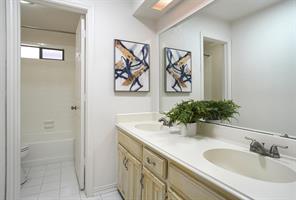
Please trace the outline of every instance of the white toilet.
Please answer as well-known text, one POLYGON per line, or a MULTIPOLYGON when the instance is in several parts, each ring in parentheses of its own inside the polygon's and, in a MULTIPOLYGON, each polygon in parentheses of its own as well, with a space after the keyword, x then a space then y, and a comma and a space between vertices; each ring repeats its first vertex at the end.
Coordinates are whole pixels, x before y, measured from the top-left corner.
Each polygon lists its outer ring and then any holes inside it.
MULTIPOLYGON (((21 160, 22 160, 29 154, 30 146, 28 145, 22 145, 21 148, 21 160)), ((25 183, 28 179, 27 175, 25 171, 21 165, 21 185, 25 183)))

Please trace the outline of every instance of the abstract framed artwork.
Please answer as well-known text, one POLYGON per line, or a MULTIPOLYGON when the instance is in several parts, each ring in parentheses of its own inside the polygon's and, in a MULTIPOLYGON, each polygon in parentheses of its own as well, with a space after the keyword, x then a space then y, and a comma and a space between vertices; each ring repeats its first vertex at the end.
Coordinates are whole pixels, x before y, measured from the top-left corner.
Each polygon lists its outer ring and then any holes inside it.
POLYGON ((188 93, 192 92, 192 59, 191 52, 189 51, 182 50, 171 48, 164 48, 165 66, 165 91, 168 92, 179 92, 188 93))
POLYGON ((150 48, 149 44, 135 42, 123 40, 115 39, 114 42, 114 91, 119 92, 149 92, 150 88, 150 48))

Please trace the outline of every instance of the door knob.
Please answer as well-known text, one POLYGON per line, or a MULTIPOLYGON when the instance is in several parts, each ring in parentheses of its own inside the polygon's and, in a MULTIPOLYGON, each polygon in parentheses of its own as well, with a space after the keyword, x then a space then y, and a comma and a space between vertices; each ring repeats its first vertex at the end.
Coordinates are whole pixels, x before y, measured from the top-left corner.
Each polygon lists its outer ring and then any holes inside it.
POLYGON ((79 108, 76 106, 71 106, 71 110, 77 110, 79 108))

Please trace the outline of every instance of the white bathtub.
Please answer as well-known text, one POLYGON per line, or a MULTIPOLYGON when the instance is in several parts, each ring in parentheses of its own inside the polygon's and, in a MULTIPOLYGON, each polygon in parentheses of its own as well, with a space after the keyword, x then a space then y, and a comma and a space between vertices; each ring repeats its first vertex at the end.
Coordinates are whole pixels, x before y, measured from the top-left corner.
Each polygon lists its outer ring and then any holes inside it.
POLYGON ((73 160, 74 154, 74 139, 72 138, 67 138, 65 139, 54 140, 42 141, 37 141, 30 143, 29 142, 30 147, 30 151, 27 157, 22 160, 22 165, 25 166, 30 166, 41 165, 55 162, 73 160))

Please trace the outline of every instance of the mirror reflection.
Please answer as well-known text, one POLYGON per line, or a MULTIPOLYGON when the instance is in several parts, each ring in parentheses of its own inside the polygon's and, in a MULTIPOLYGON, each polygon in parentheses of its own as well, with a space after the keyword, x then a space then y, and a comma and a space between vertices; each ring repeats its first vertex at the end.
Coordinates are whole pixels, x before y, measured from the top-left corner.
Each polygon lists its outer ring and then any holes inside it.
MULTIPOLYGON (((229 123, 232 125, 264 131, 282 135, 287 134, 291 137, 296 137, 296 123, 294 122, 296 109, 296 0, 217 0, 185 20, 160 34, 160 82, 160 111, 167 111, 182 100, 214 100, 231 99, 241 107, 239 111, 240 115, 229 123), (177 49, 181 52, 173 52, 170 59, 175 61, 182 58, 182 52, 190 52, 190 64, 184 70, 176 68, 175 78, 179 79, 183 75, 190 75, 190 84, 180 90, 168 92, 168 88, 172 88, 175 84, 171 79, 172 75, 168 70, 168 55, 165 49, 177 49), (188 93, 188 86, 191 90, 188 93)), ((182 85, 182 81, 177 82, 182 85)))

